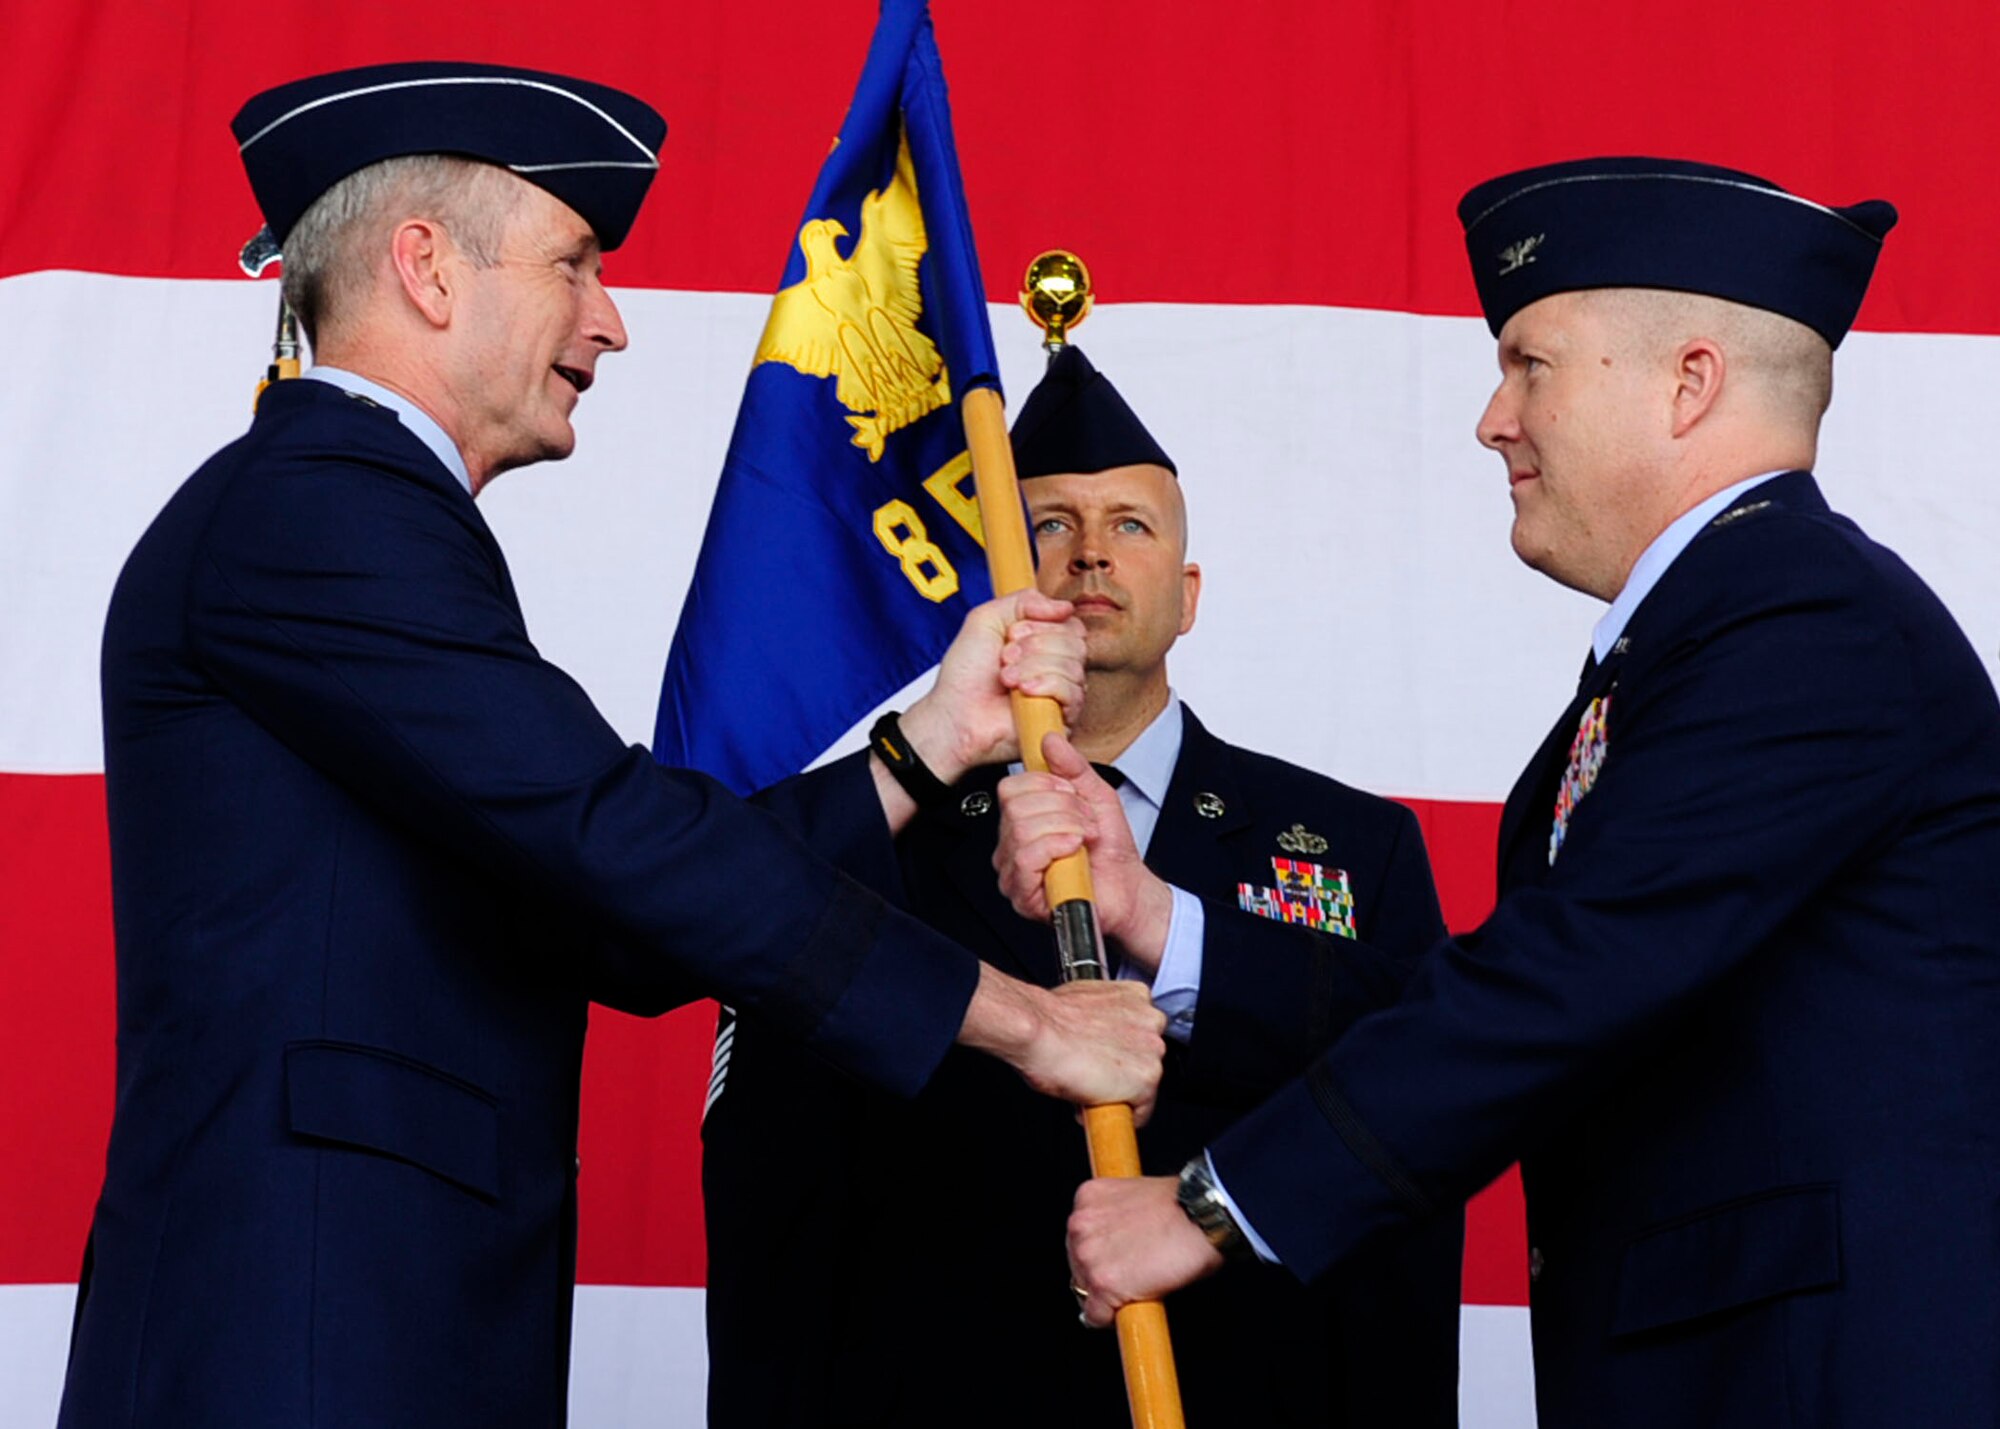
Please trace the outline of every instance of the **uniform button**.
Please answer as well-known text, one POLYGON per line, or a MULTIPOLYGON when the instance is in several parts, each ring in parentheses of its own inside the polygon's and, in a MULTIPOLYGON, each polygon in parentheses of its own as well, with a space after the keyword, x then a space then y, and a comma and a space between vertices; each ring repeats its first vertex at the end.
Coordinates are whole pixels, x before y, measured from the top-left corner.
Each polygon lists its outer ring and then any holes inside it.
POLYGON ((1537 1246, 1530 1249, 1528 1273, 1531 1281, 1538 1281, 1542 1274, 1544 1266, 1544 1258, 1541 1251, 1537 1246))

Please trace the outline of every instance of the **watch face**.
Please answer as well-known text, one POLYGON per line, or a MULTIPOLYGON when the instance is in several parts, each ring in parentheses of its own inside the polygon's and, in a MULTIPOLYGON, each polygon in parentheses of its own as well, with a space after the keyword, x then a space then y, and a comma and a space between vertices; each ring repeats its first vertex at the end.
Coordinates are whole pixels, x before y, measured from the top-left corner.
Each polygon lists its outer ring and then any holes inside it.
POLYGON ((1182 1170, 1177 1190, 1177 1199, 1184 1212, 1216 1249, 1228 1254, 1236 1247, 1246 1243, 1241 1231, 1203 1161, 1197 1159, 1182 1170))

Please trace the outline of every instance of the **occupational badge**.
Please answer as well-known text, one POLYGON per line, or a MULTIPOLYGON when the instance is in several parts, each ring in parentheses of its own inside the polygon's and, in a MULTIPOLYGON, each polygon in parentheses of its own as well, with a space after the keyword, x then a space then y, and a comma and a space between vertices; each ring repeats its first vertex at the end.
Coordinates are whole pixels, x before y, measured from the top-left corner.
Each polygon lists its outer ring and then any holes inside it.
POLYGON ((1606 756, 1608 743, 1608 718, 1612 696, 1608 694, 1593 699, 1583 713, 1571 746, 1568 763, 1556 798, 1548 858, 1552 866, 1565 840, 1570 819, 1577 806, 1594 785, 1606 756))
POLYGON ((1274 886, 1266 888, 1243 882, 1238 885, 1239 906, 1245 911, 1278 921, 1309 926, 1315 930, 1355 938, 1354 901, 1347 871, 1298 860, 1273 857, 1274 886))
POLYGON ((1302 824, 1294 823, 1290 829, 1277 835, 1276 842, 1281 849, 1291 854, 1320 854, 1327 851, 1328 843, 1324 837, 1305 830, 1302 824))

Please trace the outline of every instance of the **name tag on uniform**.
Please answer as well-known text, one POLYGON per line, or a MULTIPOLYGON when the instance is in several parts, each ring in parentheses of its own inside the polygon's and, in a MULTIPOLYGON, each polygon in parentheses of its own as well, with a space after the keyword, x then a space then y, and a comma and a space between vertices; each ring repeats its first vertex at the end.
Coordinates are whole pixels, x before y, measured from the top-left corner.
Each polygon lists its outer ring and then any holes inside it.
POLYGON ((1299 924, 1350 938, 1357 937, 1354 920, 1354 900, 1347 871, 1305 861, 1273 857, 1274 887, 1262 887, 1249 883, 1238 883, 1239 906, 1245 911, 1282 922, 1299 924))

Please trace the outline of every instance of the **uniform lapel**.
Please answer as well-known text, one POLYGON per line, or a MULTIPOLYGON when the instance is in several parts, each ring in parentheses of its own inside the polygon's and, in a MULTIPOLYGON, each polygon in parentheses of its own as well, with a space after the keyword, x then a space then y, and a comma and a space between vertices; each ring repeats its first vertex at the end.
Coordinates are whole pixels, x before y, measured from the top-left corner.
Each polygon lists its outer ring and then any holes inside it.
POLYGON ((1228 746, 1209 733, 1186 704, 1182 704, 1183 736, 1179 757, 1144 861, 1163 880, 1194 892, 1213 891, 1217 870, 1233 864, 1218 855, 1226 840, 1252 824, 1252 812, 1237 776, 1228 746))
POLYGON ((341 450, 381 469, 415 481, 435 492, 454 518, 470 529, 490 558, 509 602, 518 610, 518 600, 503 552, 469 493, 423 441, 392 410, 329 383, 308 378, 276 383, 266 389, 258 403, 257 420, 294 414, 338 426, 341 450))
MULTIPOLYGON (((994 789, 1005 771, 996 767, 976 771, 957 786, 958 802, 928 819, 941 871, 958 899, 975 914, 987 933, 995 965, 1048 986, 1059 980, 1059 968, 1050 930, 1019 918, 999 891, 991 861, 1000 824, 994 789)), ((1213 890, 1217 869, 1231 864, 1217 853, 1225 840, 1251 825, 1251 810, 1238 782, 1228 750, 1183 704, 1183 743, 1146 856, 1147 865, 1168 881, 1191 890, 1213 890)))
MULTIPOLYGON (((1610 691, 1617 682, 1619 669, 1636 650, 1654 651, 1671 638, 1677 592, 1674 569, 1671 565, 1633 612, 1625 631, 1603 664, 1586 673, 1575 696, 1511 791, 1503 812, 1498 851, 1499 886, 1503 891, 1518 879, 1534 879, 1547 870, 1544 846, 1552 827, 1555 800, 1581 718, 1591 700, 1610 691)), ((1812 475, 1804 470, 1777 475, 1743 493, 1696 535, 1690 547, 1719 530, 1757 516, 1771 506, 1823 513, 1828 509, 1812 475)))
POLYGON ((998 840, 999 812, 995 789, 1006 770, 994 765, 974 771, 953 788, 957 801, 925 820, 925 834, 937 840, 942 876, 990 936, 984 945, 994 965, 1044 986, 1061 980, 1050 929, 1018 917, 1000 891, 991 859, 998 840))

